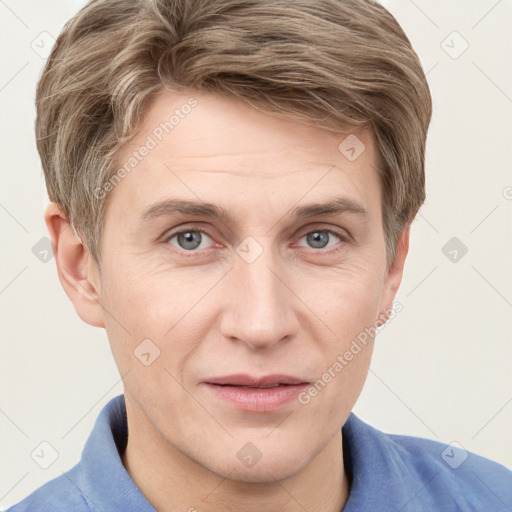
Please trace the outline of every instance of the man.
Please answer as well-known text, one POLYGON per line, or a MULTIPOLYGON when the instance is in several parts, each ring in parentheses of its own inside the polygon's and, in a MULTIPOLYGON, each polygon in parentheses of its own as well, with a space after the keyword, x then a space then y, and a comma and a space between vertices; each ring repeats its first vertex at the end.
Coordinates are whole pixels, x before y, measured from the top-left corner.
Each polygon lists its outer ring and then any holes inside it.
POLYGON ((512 472, 495 462, 452 448, 447 456, 458 463, 447 464, 441 442, 378 432, 351 413, 368 373, 376 330, 400 308, 393 300, 400 284, 408 250, 410 225, 425 198, 424 159, 426 137, 431 115, 431 96, 420 62, 396 20, 379 4, 362 0, 153 0, 94 0, 66 25, 47 63, 37 91, 37 141, 50 198, 45 217, 54 247, 59 278, 81 319, 106 330, 125 391, 103 407, 77 466, 41 487, 10 510, 95 511, 364 511, 503 511, 512 509, 512 472))

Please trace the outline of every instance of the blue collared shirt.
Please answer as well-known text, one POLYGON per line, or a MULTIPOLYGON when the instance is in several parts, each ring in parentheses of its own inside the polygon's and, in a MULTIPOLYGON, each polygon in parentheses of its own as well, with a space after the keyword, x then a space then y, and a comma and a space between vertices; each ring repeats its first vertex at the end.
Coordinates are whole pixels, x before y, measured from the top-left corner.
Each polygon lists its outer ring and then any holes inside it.
MULTIPOLYGON (((497 463, 457 447, 418 437, 386 434, 365 423, 351 413, 342 429, 345 466, 351 484, 349 498, 342 512, 458 512, 512 512, 512 471, 497 463)), ((155 510, 139 490, 123 466, 120 455, 126 447, 128 432, 124 395, 119 395, 107 403, 101 411, 82 452, 80 461, 68 471, 41 486, 6 512, 154 512, 155 510)))

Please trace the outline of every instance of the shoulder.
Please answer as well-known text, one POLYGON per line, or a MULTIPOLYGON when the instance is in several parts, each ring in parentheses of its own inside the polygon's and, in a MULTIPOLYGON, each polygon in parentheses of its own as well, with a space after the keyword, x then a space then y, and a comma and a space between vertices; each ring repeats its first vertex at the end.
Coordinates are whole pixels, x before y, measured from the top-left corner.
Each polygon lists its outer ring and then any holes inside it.
POLYGON ((472 452, 465 450, 459 443, 455 442, 448 444, 433 440, 419 437, 391 434, 382 434, 387 438, 389 445, 393 446, 410 469, 414 468, 418 470, 429 468, 437 470, 444 481, 454 484, 465 481, 478 481, 482 474, 486 475, 496 482, 506 484, 505 489, 512 497, 512 471, 504 466, 496 462, 472 452))
POLYGON ((78 473, 78 465, 68 471, 57 477, 47 482, 35 490, 21 501, 14 505, 5 512, 68 512, 72 510, 74 512, 91 512, 82 494, 76 484, 78 473))
POLYGON ((403 512, 410 510, 476 511, 489 510, 496 512, 512 511, 512 471, 501 464, 464 449, 461 445, 455 442, 449 444, 418 437, 384 433, 354 417, 352 422, 353 434, 362 434, 361 443, 365 443, 373 454, 373 458, 367 450, 358 450, 361 457, 366 453, 376 466, 387 475, 381 482, 388 481, 390 487, 402 486, 395 493, 404 504, 403 512))
POLYGON ((437 505, 442 502, 445 506, 449 503, 457 510, 488 510, 503 511, 512 509, 512 471, 500 464, 482 456, 466 450, 457 441, 447 444, 424 438, 392 434, 384 434, 391 449, 395 450, 403 464, 403 468, 411 480, 415 480, 425 488, 421 490, 425 501, 437 505))

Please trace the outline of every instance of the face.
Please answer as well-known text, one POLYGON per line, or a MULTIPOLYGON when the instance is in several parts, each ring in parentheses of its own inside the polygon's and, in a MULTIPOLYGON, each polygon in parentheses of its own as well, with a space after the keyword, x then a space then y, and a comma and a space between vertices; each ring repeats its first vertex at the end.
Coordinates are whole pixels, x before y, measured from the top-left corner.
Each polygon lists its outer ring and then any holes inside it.
POLYGON ((342 143, 352 132, 334 133, 256 111, 241 101, 203 93, 175 94, 165 91, 156 98, 138 135, 119 153, 119 168, 138 152, 137 163, 111 191, 102 240, 102 266, 95 285, 113 355, 124 381, 129 420, 161 442, 163 450, 175 450, 214 473, 248 482, 290 477, 312 462, 338 433, 360 394, 368 369, 374 342, 370 336, 357 353, 353 343, 367 327, 382 325, 382 313, 391 310, 393 297, 399 284, 404 255, 399 248, 397 265, 387 268, 374 142, 370 132, 359 131, 355 154, 342 143), (285 386, 283 376, 279 388, 263 389, 272 379, 256 388, 243 387, 229 375, 259 377, 275 375, 287 376, 299 384, 285 386), (161 125, 177 111, 172 130, 161 125), (240 462, 247 455, 258 461, 252 465, 240 462), (224 382, 225 386, 211 381, 228 376, 224 382))

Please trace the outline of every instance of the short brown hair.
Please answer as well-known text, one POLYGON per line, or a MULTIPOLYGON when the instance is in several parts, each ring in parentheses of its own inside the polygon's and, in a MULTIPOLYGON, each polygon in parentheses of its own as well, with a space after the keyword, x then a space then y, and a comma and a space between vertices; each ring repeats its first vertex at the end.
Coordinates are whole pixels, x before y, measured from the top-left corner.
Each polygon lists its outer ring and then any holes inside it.
POLYGON ((50 200, 58 204, 80 235, 96 263, 101 261, 100 242, 108 198, 98 198, 94 191, 103 187, 115 170, 116 155, 123 143, 135 134, 154 95, 165 88, 172 91, 194 90, 236 96, 265 112, 280 114, 330 129, 336 126, 370 127, 375 138, 382 195, 382 211, 388 263, 393 262, 399 231, 413 220, 425 199, 425 146, 432 108, 429 87, 419 59, 397 21, 382 5, 370 0, 92 0, 65 25, 47 62, 37 88, 36 138, 50 200))

